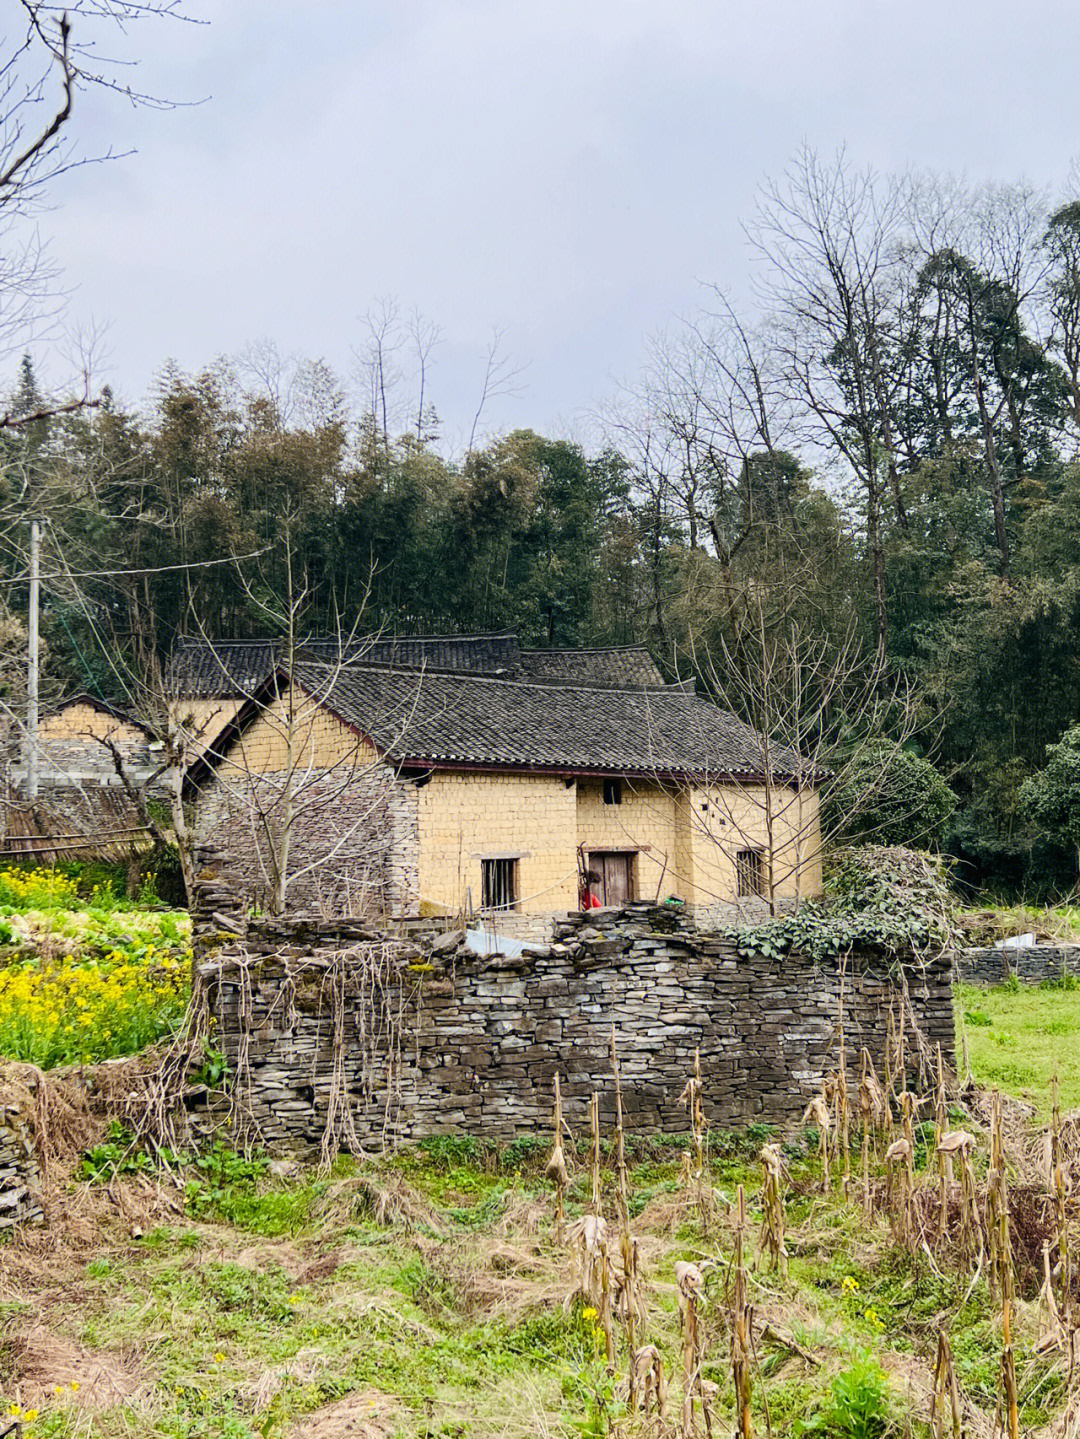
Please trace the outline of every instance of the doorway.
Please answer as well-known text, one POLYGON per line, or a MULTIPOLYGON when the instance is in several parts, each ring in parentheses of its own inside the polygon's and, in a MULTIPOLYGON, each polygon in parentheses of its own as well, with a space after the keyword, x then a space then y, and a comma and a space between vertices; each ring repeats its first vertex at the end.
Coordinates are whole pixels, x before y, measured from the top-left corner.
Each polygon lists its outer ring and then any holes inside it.
POLYGON ((634 900, 634 852, 607 852, 589 851, 588 870, 598 876, 598 883, 594 886, 603 907, 621 907, 634 900))

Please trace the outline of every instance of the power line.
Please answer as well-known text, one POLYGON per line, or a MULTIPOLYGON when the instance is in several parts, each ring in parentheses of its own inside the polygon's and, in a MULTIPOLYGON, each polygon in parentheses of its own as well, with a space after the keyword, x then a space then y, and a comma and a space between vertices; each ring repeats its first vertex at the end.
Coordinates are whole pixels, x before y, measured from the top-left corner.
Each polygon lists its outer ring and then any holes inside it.
MULTIPOLYGON (((67 570, 39 576, 41 580, 96 578, 114 579, 126 576, 146 576, 169 572, 189 570, 236 563, 243 560, 259 557, 269 552, 274 546, 265 546, 259 550, 240 555, 233 555, 217 559, 133 569, 114 569, 78 572, 67 570)), ((0 583, 11 586, 24 584, 28 578, 26 574, 8 579, 1 579, 0 583)))

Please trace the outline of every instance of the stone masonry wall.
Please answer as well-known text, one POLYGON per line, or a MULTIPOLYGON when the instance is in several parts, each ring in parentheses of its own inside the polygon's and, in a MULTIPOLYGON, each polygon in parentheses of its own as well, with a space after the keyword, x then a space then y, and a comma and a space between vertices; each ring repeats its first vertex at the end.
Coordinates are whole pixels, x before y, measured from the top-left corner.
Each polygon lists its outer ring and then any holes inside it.
MULTIPOLYGON (((245 936, 229 941, 227 928, 201 967, 220 1042, 237 1070, 237 1093, 271 1146, 300 1149, 320 1143, 335 1076, 345 1084, 359 1142, 367 1145, 444 1133, 472 1134, 500 1141, 550 1130, 554 1074, 560 1072, 568 1122, 582 1126, 588 1097, 598 1089, 607 1123, 611 1118, 610 1036, 616 1030, 629 1130, 685 1132, 688 1118, 678 1100, 700 1048, 706 1110, 713 1125, 796 1124, 824 1074, 835 1068, 841 1004, 849 1062, 856 1066, 863 1044, 881 1066, 890 1004, 899 1004, 906 984, 911 1018, 931 1050, 940 1042, 948 1063, 955 1058, 950 956, 897 968, 870 956, 820 964, 804 955, 742 957, 728 939, 694 931, 684 916, 665 906, 635 905, 625 911, 573 917, 557 927, 554 944, 532 947, 520 958, 468 956, 455 934, 395 940, 368 936, 359 924, 321 927, 303 919, 249 922, 245 936), (372 1022, 369 987, 340 951, 370 942, 392 949, 392 980, 372 1022), (387 1052, 387 1032, 400 1034, 400 1056, 387 1052), (241 1046, 243 1012, 249 1013, 245 1066, 241 1046), (400 1024, 387 1028, 387 1015, 400 1015, 400 1024)), ((208 891, 208 908, 222 903, 208 891)))
POLYGON ((0 1107, 0 1231, 25 1223, 41 1223, 44 1218, 40 1195, 41 1173, 31 1129, 17 1104, 0 1107))
MULTIPOLYGON (((416 787, 397 779, 389 767, 375 762, 354 771, 307 769, 299 780, 290 845, 288 902, 292 906, 325 914, 363 914, 376 919, 415 910, 418 856, 416 787)), ((259 906, 267 907, 272 890, 272 853, 267 831, 274 833, 280 826, 281 799, 289 774, 244 774, 238 767, 223 778, 213 777, 199 794, 196 806, 197 835, 227 853, 230 867, 249 898, 259 906)))
POLYGON ((993 985, 1004 983, 1013 973, 1023 983, 1035 983, 1059 979, 1067 973, 1080 978, 1080 945, 1062 945, 1038 944, 1027 948, 1001 949, 993 947, 958 951, 956 955, 956 977, 964 983, 993 985))

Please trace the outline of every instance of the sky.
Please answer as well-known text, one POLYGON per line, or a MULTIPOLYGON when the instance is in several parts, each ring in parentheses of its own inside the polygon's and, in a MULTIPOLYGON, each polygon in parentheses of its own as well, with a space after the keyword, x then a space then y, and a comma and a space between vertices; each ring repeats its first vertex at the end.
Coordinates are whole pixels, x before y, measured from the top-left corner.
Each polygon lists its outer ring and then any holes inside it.
MULTIPOLYGON (((137 85, 157 95, 196 103, 153 112, 101 94, 77 102, 70 131, 83 151, 134 151, 59 179, 39 225, 66 280, 71 323, 104 327, 105 366, 97 372, 131 405, 143 402, 166 358, 189 370, 268 338, 284 353, 324 359, 349 383, 365 341, 365 315, 391 301, 404 316, 415 309, 442 330, 428 384, 451 451, 468 439, 493 334, 517 375, 512 393, 495 396, 481 417, 484 432, 528 426, 546 434, 589 438, 598 406, 640 370, 648 337, 693 313, 717 283, 738 303, 748 294, 754 261, 742 229, 764 178, 778 175, 804 141, 826 156, 845 144, 853 161, 887 172, 911 167, 1060 187, 1080 146, 1080 8, 1071 0, 932 0, 759 0, 742 6, 702 0, 187 0, 186 13, 207 23, 143 22, 109 43, 114 54, 139 59, 137 85)), ((60 361, 41 354, 48 375, 60 361)))

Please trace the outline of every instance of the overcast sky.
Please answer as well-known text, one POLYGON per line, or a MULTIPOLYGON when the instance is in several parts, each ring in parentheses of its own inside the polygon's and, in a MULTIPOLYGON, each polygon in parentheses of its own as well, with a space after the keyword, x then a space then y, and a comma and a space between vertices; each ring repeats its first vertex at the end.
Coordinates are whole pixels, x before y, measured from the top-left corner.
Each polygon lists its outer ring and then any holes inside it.
POLYGON ((778 174, 804 139, 826 154, 845 141, 854 160, 886 170, 915 166, 1060 186, 1080 145, 1080 9, 1073 0, 985 1, 765 0, 739 5, 693 0, 189 0, 188 11, 210 23, 188 26, 162 21, 135 27, 129 45, 143 57, 137 83, 159 94, 206 103, 156 114, 98 96, 78 106, 71 127, 83 147, 135 148, 136 154, 61 179, 41 224, 66 275, 74 319, 108 324, 109 379, 127 402, 141 402, 167 356, 189 369, 268 336, 283 350, 323 357, 348 379, 366 311, 386 296, 440 324, 443 334, 430 387, 451 443, 467 433, 493 329, 522 373, 520 393, 495 402, 487 426, 528 426, 550 433, 585 433, 583 417, 640 365, 644 337, 694 309, 704 281, 744 294, 751 261, 740 229, 763 177, 778 174))

